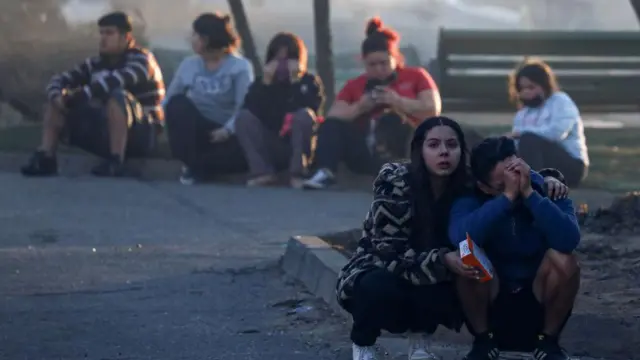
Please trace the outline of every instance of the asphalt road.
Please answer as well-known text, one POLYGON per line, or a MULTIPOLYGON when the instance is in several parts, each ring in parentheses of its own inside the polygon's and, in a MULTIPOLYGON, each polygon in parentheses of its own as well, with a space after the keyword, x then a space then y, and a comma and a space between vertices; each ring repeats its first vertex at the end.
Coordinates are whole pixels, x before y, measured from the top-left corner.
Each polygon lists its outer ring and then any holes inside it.
POLYGON ((362 221, 370 200, 369 195, 334 192, 304 193, 286 189, 246 189, 237 187, 207 186, 185 187, 172 183, 150 183, 131 180, 106 180, 87 177, 26 180, 14 174, 0 174, 0 359, 66 359, 172 359, 347 359, 351 357, 346 329, 341 319, 333 316, 300 287, 283 278, 276 265, 289 236, 297 234, 315 234, 352 228, 362 221))

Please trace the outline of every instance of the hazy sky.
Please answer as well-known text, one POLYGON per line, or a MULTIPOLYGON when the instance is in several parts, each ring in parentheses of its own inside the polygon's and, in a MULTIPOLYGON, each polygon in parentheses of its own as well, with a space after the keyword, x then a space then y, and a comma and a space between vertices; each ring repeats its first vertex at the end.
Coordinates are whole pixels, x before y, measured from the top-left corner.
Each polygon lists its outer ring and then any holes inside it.
MULTIPOLYGON (((638 22, 627 0, 511 0, 506 2, 502 0, 333 0, 332 5, 332 25, 334 32, 334 44, 336 51, 341 52, 356 49, 362 39, 366 19, 374 15, 381 15, 385 23, 397 29, 402 35, 402 43, 415 45, 424 56, 433 56, 437 43, 437 35, 439 27, 458 28, 497 29, 619 30, 638 30, 638 22)), ((274 32, 285 30, 299 34, 313 49, 312 0, 244 0, 254 35, 261 49, 274 32)), ((157 45, 186 48, 186 41, 192 16, 189 12, 189 5, 197 5, 197 11, 228 11, 227 0, 177 0, 171 1, 149 0, 128 0, 141 5, 150 33, 151 41, 157 45)), ((70 21, 91 21, 109 9, 103 0, 70 0, 64 11, 70 21)))

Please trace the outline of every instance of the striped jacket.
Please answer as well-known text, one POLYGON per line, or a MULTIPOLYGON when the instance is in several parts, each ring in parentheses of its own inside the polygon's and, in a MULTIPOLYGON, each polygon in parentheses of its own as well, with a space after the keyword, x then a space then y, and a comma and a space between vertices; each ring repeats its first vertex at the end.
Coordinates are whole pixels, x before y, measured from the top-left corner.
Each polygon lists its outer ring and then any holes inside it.
POLYGON ((382 268, 415 285, 428 285, 447 281, 453 278, 452 274, 446 267, 443 261, 443 255, 450 251, 448 248, 436 248, 418 252, 411 248, 409 240, 411 229, 412 216, 411 191, 408 180, 409 172, 406 164, 388 163, 382 167, 373 185, 374 199, 363 225, 363 233, 356 252, 345 267, 341 271, 338 278, 337 289, 338 302, 344 307, 352 295, 353 287, 358 277, 371 270, 382 268))
POLYGON ((115 90, 122 89, 130 93, 139 101, 145 113, 149 115, 149 121, 156 124, 162 124, 164 119, 161 103, 165 95, 165 90, 162 73, 153 54, 145 49, 137 47, 133 44, 126 51, 122 58, 115 62, 101 56, 90 57, 70 70, 53 76, 47 88, 48 97, 52 99, 61 95, 67 90, 81 90, 74 93, 74 97, 78 96, 81 100, 104 99, 115 90))

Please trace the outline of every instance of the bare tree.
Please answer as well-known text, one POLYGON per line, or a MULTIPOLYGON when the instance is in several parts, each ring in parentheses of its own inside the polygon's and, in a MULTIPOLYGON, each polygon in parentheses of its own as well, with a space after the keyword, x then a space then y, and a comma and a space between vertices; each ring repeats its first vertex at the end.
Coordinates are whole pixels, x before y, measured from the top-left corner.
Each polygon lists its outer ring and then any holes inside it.
POLYGON ((323 82, 325 88, 326 98, 325 106, 327 109, 330 107, 335 95, 335 75, 333 59, 332 42, 332 36, 330 20, 330 0, 315 0, 313 1, 316 54, 316 67, 319 75, 323 82))
POLYGON ((640 0, 630 0, 631 5, 638 20, 640 23, 640 0))
POLYGON ((228 0, 228 5, 234 20, 235 26, 242 41, 242 47, 244 54, 252 63, 256 76, 262 76, 262 64, 256 48, 255 42, 250 27, 249 22, 242 0, 228 0))

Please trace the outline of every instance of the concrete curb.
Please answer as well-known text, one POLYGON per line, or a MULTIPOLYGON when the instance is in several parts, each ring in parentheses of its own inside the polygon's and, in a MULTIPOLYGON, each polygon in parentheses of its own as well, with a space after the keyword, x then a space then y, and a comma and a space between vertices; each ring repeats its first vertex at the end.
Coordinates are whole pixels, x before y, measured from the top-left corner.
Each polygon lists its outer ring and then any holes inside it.
POLYGON ((345 257, 334 249, 327 243, 318 237, 314 236, 293 236, 288 242, 285 254, 281 261, 281 266, 286 274, 302 282, 308 290, 326 302, 332 310, 343 315, 350 321, 351 318, 347 312, 339 306, 335 294, 335 286, 338 273, 347 261, 345 257))
MULTIPOLYGON (((342 254, 331 247, 327 242, 316 236, 292 236, 288 242, 285 253, 280 262, 281 267, 286 274, 299 281, 311 292, 319 298, 323 299, 333 311, 340 314, 351 324, 351 316, 339 306, 335 294, 335 285, 338 274, 343 266, 347 264, 347 258, 342 254)), ((393 359, 407 358, 407 343, 401 336, 383 333, 377 344, 381 351, 388 355, 393 359)), ((468 350, 467 346, 434 342, 430 348, 443 360, 453 360, 461 359, 468 350)), ((504 360, 515 360, 530 359, 532 355, 523 353, 503 353, 500 358, 504 360)), ((596 360, 582 357, 581 360, 596 360)))
MULTIPOLYGON (((156 159, 132 159, 127 162, 127 169, 129 173, 135 177, 147 180, 174 180, 178 178, 180 172, 181 166, 180 162, 174 160, 156 159)), ((58 159, 61 176, 73 177, 85 175, 89 174, 91 169, 98 161, 96 157, 90 155, 80 154, 59 154, 58 159)), ((0 153, 0 172, 17 173, 20 167, 24 165, 30 155, 27 153, 0 153)))

